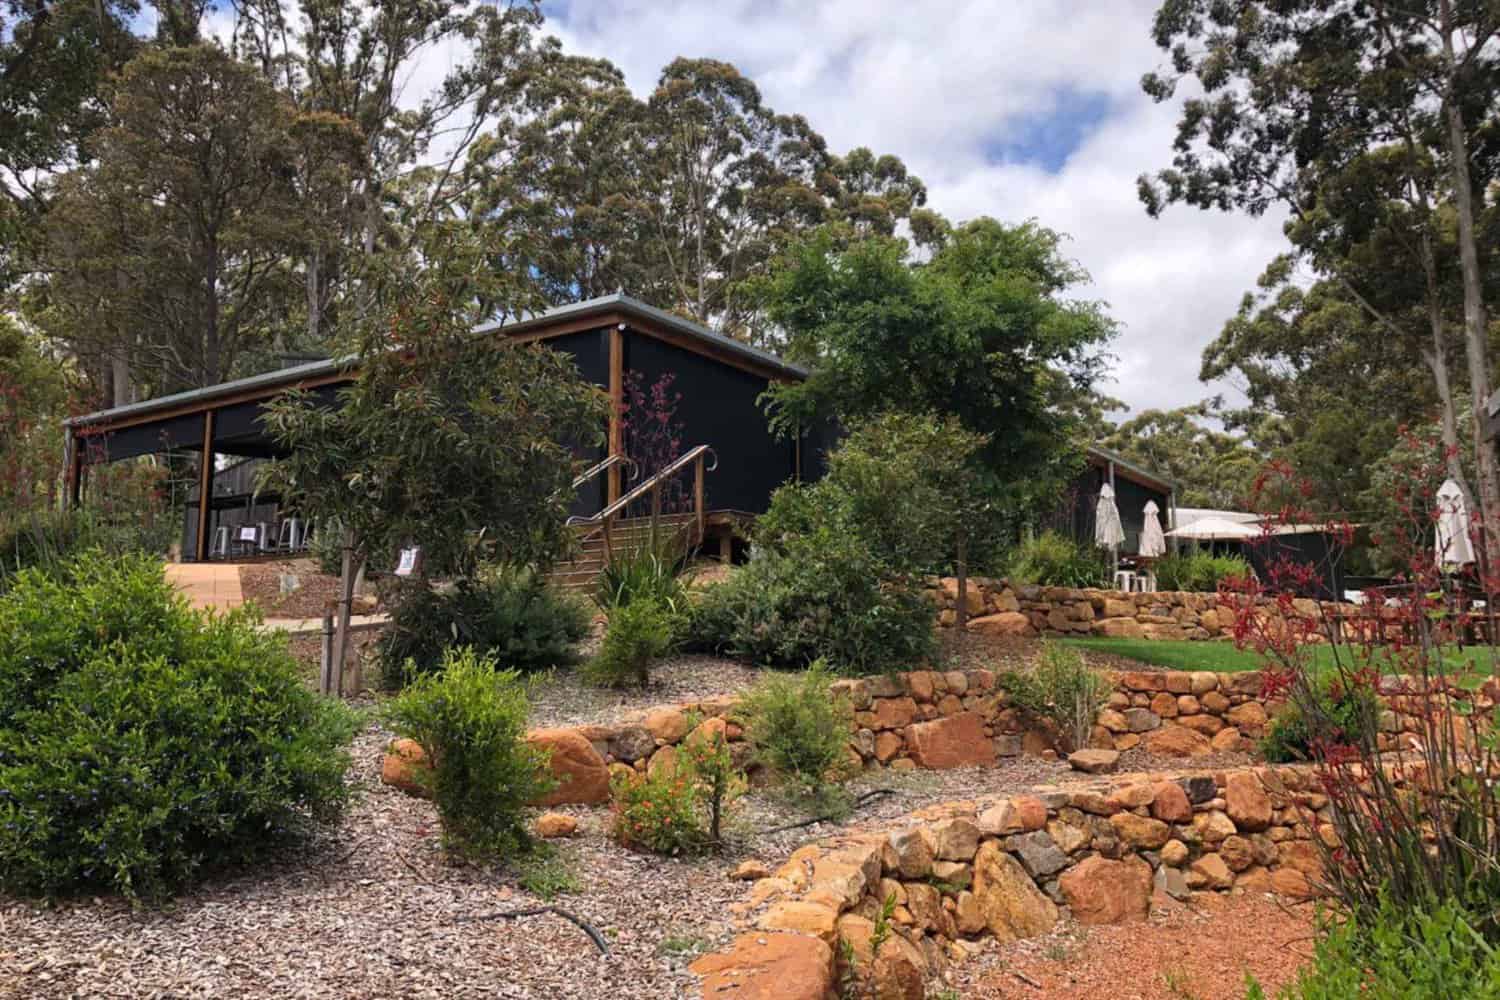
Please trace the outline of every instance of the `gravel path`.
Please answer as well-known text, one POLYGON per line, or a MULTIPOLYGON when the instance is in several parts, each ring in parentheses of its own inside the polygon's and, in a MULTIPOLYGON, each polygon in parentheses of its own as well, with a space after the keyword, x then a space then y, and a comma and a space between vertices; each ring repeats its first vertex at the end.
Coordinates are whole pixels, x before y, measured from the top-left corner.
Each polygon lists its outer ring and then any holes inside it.
POLYGON ((531 692, 531 725, 536 727, 615 723, 630 711, 667 704, 699 701, 745 690, 763 675, 763 671, 737 662, 708 656, 689 655, 670 658, 651 664, 651 684, 642 689, 608 690, 590 686, 575 669, 559 669, 538 676, 531 692))

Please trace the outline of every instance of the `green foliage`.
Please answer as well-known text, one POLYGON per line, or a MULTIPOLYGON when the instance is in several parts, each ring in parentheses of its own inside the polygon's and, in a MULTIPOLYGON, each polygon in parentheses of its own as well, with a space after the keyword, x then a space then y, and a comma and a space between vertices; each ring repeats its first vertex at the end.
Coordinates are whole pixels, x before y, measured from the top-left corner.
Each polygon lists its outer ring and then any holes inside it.
POLYGON ((1147 409, 1116 426, 1098 444, 1147 468, 1156 470, 1178 485, 1176 500, 1180 505, 1224 509, 1242 508, 1250 495, 1254 479, 1264 460, 1254 443, 1242 435, 1215 429, 1206 422, 1217 414, 1211 401, 1171 410, 1147 409))
POLYGON ((637 599, 630 603, 616 606, 608 611, 606 631, 599 650, 585 666, 585 675, 591 683, 604 687, 646 686, 651 662, 665 655, 672 647, 676 626, 675 617, 666 607, 652 599, 637 599))
POLYGON ((337 816, 347 798, 345 746, 355 729, 352 713, 307 691, 283 638, 261 632, 251 610, 212 616, 192 611, 165 581, 159 561, 139 556, 112 559, 94 551, 73 558, 50 574, 24 570, 0 604, 0 886, 17 893, 50 896, 94 890, 157 899, 189 883, 209 864, 251 862, 286 844, 290 835, 337 816))
POLYGON ((928 262, 916 264, 903 240, 876 237, 847 243, 825 229, 791 246, 766 289, 769 316, 787 335, 788 356, 812 369, 808 380, 772 387, 773 422, 786 431, 831 416, 846 424, 893 409, 950 416, 973 434, 989 435, 974 464, 982 474, 978 490, 997 510, 1026 509, 1054 498, 1081 462, 1072 421, 1056 403, 1067 393, 1092 384, 1103 364, 1097 350, 1114 335, 1115 326, 1100 303, 1066 298, 1067 291, 1087 281, 1086 273, 1061 253, 1062 235, 1032 222, 1011 227, 983 217, 946 232, 928 262))
MULTIPOLYGON (((1475 913, 1492 905, 1488 899, 1470 910, 1451 900, 1441 904, 1386 900, 1373 918, 1363 921, 1352 919, 1326 925, 1310 964, 1301 971, 1296 982, 1279 993, 1280 1000, 1344 1000, 1355 996, 1372 1000, 1446 1000, 1463 996, 1466 1000, 1495 1000, 1500 997, 1500 951, 1478 930, 1485 921, 1475 913)), ((1265 998, 1262 988, 1251 979, 1246 998, 1265 998)))
POLYGON ((734 766, 723 728, 710 720, 710 725, 695 728, 677 748, 677 756, 672 766, 656 768, 655 773, 616 775, 611 784, 614 817, 613 835, 622 845, 668 856, 692 855, 722 849, 725 844, 725 830, 735 803, 745 791, 744 777, 734 766))
POLYGON ((560 895, 578 893, 582 888, 582 881, 556 848, 544 842, 532 844, 530 851, 518 860, 518 866, 520 874, 519 881, 521 888, 549 903, 560 895))
POLYGON ((999 675, 998 682, 1016 706, 1034 717, 1052 722, 1070 751, 1087 746, 1095 716, 1108 700, 1111 686, 1105 678, 1088 666, 1077 649, 1045 641, 1035 662, 1027 669, 1008 671, 999 675))
POLYGON ((806 492, 817 500, 800 509, 795 505, 779 509, 774 503, 758 528, 760 541, 812 527, 808 520, 834 520, 866 543, 890 576, 944 571, 954 563, 958 541, 993 522, 973 464, 989 443, 989 435, 969 432, 953 417, 894 412, 879 414, 855 423, 846 436, 829 455, 826 475, 806 492))
POLYGON ((831 674, 822 661, 816 661, 801 674, 765 677, 741 697, 737 712, 758 760, 781 778, 792 783, 801 792, 817 795, 832 781, 838 781, 847 766, 853 709, 846 698, 834 696, 830 690, 831 674))
POLYGON ((545 578, 526 568, 496 567, 473 579, 461 580, 446 592, 433 589, 420 580, 406 585, 404 598, 395 602, 391 621, 378 643, 384 685, 389 691, 401 688, 411 670, 421 673, 437 670, 448 647, 468 647, 510 669, 528 673, 577 662, 576 644, 588 634, 590 617, 584 603, 552 587, 545 578))
MULTIPOLYGON (((814 526, 809 534, 782 537, 780 549, 756 547, 749 562, 724 582, 708 588, 689 612, 688 639, 690 645, 774 667, 800 669, 822 658, 847 672, 868 673, 907 668, 936 654, 935 607, 914 581, 882 579, 882 568, 862 541, 826 523, 814 526)), ((772 501, 777 506, 794 487, 783 487, 772 501)))
POLYGON ((686 588, 677 575, 680 555, 674 547, 654 539, 645 543, 615 550, 600 575, 595 592, 595 602, 606 611, 641 600, 652 601, 672 611, 685 606, 686 588))
POLYGON ((705 820, 706 846, 711 850, 720 850, 724 847, 725 827, 730 811, 746 788, 744 776, 734 764, 723 727, 715 724, 701 729, 696 728, 678 748, 679 764, 693 783, 705 820))
POLYGON ((128 504, 117 516, 107 518, 92 508, 75 509, 66 513, 53 509, 36 511, 10 519, 0 518, 0 592, 5 589, 9 580, 22 569, 36 568, 46 572, 55 572, 77 554, 94 550, 107 557, 140 554, 160 557, 177 534, 181 522, 168 513, 128 504))
POLYGON ((547 792, 552 783, 543 753, 525 739, 529 705, 524 681, 516 670, 498 670, 494 659, 465 648, 447 652, 440 672, 415 676, 402 693, 384 706, 384 715, 398 733, 416 741, 423 749, 431 770, 416 769, 421 780, 428 781, 443 825, 444 847, 459 855, 482 858, 512 858, 526 853, 533 844, 526 824, 525 806, 547 792))
POLYGON ((1092 545, 1086 546, 1053 531, 1047 531, 1022 541, 1012 554, 1006 569, 1006 577, 1015 583, 1080 588, 1109 586, 1111 582, 1110 570, 1103 551, 1092 545))
POLYGON ((1376 735, 1381 707, 1375 693, 1366 686, 1341 684, 1333 673, 1315 685, 1315 695, 1319 702, 1312 721, 1295 701, 1288 702, 1271 721, 1260 744, 1260 751, 1266 760, 1273 763, 1314 760, 1313 745, 1315 739, 1338 744, 1357 744, 1376 735))
POLYGON ((1249 563, 1242 557, 1231 555, 1215 555, 1207 551, 1196 550, 1185 553, 1166 555, 1154 564, 1154 569, 1158 590, 1168 591, 1216 592, 1220 583, 1228 579, 1245 577, 1251 570, 1249 563))
POLYGON ((330 408, 308 393, 291 393, 269 406, 263 422, 288 454, 268 468, 266 481, 322 526, 336 522, 349 534, 357 560, 420 543, 429 574, 468 577, 485 561, 544 565, 562 554, 572 538, 564 523, 574 495, 570 484, 579 464, 572 448, 599 441, 606 406, 566 354, 537 345, 517 345, 504 336, 473 336, 473 329, 492 317, 497 300, 520 306, 485 248, 469 233, 449 227, 424 231, 424 268, 395 258, 371 260, 364 275, 372 306, 350 312, 341 331, 345 349, 359 360, 355 381, 339 391, 339 407, 330 408))
POLYGON ((613 837, 624 846, 666 856, 696 855, 706 849, 709 840, 698 808, 698 791, 685 769, 661 768, 654 774, 616 775, 611 784, 614 817, 613 837))

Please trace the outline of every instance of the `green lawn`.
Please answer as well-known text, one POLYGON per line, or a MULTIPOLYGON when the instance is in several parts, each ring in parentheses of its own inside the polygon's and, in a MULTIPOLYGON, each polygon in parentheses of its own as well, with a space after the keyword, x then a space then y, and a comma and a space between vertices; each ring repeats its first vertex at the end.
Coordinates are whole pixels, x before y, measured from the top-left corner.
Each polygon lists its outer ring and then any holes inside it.
MULTIPOLYGON (((1262 669, 1264 659, 1251 650, 1239 650, 1229 641, 1202 641, 1158 640, 1094 637, 1057 639, 1064 644, 1172 670, 1205 670, 1219 672, 1238 672, 1262 669)), ((1444 659, 1452 667, 1488 672, 1492 669, 1492 658, 1498 651, 1487 647, 1449 648, 1444 651, 1444 659)), ((1321 669, 1332 664, 1332 650, 1325 646, 1315 647, 1315 665, 1321 669)))

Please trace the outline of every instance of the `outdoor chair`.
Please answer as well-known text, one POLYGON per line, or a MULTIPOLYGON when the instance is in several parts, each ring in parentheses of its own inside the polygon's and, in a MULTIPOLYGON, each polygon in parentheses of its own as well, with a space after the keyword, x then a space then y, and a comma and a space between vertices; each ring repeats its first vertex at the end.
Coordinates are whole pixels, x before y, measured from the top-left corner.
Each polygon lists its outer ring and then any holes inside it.
POLYGON ((265 554, 275 552, 278 543, 273 539, 269 524, 265 522, 258 522, 257 527, 258 538, 256 548, 258 553, 265 554))
POLYGON ((288 518, 280 521, 276 548, 279 552, 295 552, 300 546, 300 539, 302 527, 301 521, 296 518, 288 518))
POLYGON ((296 548, 299 551, 304 551, 308 549, 310 545, 316 529, 316 521, 313 519, 308 519, 302 529, 300 537, 297 541, 296 548))
POLYGON ((230 528, 222 525, 216 528, 212 545, 209 550, 210 557, 216 557, 222 559, 228 558, 230 550, 230 528))
POLYGON ((234 554, 242 556, 253 555, 259 547, 263 526, 243 524, 235 529, 233 544, 234 554))

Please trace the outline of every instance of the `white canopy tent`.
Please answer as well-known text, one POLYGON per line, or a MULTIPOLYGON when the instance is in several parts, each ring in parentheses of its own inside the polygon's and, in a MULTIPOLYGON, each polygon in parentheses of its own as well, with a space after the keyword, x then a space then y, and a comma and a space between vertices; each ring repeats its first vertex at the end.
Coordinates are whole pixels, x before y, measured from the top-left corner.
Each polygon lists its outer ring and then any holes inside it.
POLYGON ((1165 533, 1165 537, 1199 541, 1246 541, 1260 536, 1260 529, 1252 524, 1248 524, 1214 516, 1198 519, 1165 533))

